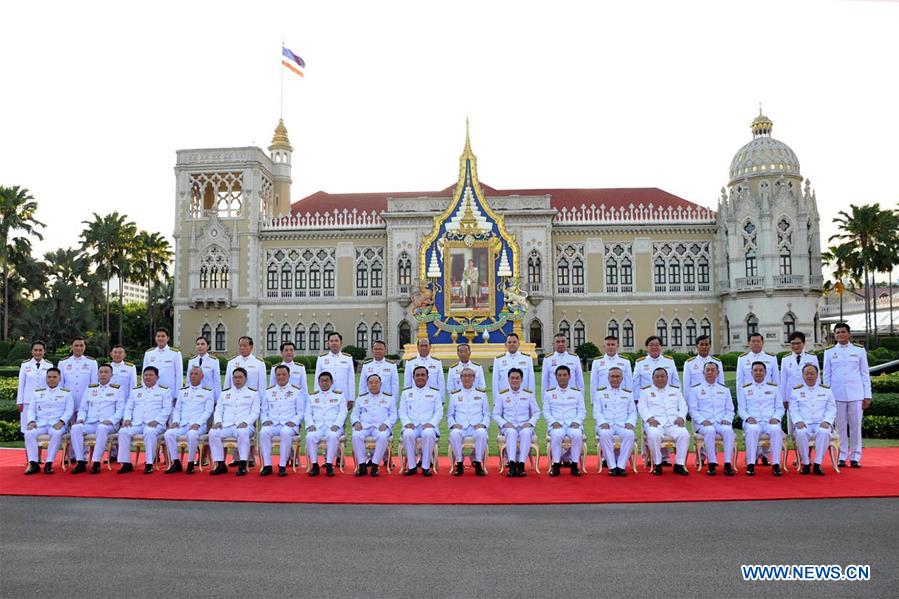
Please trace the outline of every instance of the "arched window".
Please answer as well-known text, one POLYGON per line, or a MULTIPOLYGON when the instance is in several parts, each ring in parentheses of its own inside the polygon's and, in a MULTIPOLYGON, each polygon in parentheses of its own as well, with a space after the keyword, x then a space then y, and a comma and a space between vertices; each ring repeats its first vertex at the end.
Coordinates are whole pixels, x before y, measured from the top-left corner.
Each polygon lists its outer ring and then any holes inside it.
POLYGON ((211 246, 206 252, 200 261, 200 284, 201 288, 227 288, 229 283, 228 278, 228 260, 224 251, 219 246, 211 246))
POLYGON ((620 339, 619 332, 619 326, 616 320, 613 319, 609 321, 607 331, 607 335, 615 337, 616 339, 620 339))
POLYGON ((200 335, 207 341, 207 345, 211 347, 212 343, 212 331, 211 327, 208 323, 204 323, 201 329, 200 335))
POLYGON ((567 320, 563 320, 559 323, 559 327, 558 329, 560 334, 564 335, 570 348, 571 346, 571 336, 570 325, 567 320))
MULTIPOLYGON (((334 332, 334 327, 331 322, 327 322, 323 327, 323 332, 322 343, 326 344, 330 335, 334 332)), ((325 349, 327 349, 327 345, 325 345, 325 349)))
POLYGON ((364 263, 358 263, 356 270, 356 283, 357 295, 367 295, 368 289, 368 265, 364 263))
POLYGON ((633 323, 630 319, 626 319, 622 325, 622 337, 621 339, 622 343, 622 347, 629 348, 634 348, 634 339, 635 339, 633 323))
POLYGON ((753 314, 749 314, 746 319, 746 324, 747 342, 751 334, 758 333, 758 321, 757 317, 753 314))
POLYGON ((542 324, 540 320, 535 318, 536 319, 532 320, 529 328, 529 342, 534 343, 537 348, 542 348, 542 336, 543 338, 542 324))
POLYGON ((379 296, 383 295, 383 273, 381 263, 376 260, 372 265, 370 273, 371 295, 375 296, 379 296))
POLYGON ((656 327, 656 335, 660 338, 662 346, 668 346, 668 329, 667 324, 665 320, 661 318, 657 320, 656 327))
POLYGON ((621 263, 621 282, 622 286, 629 286, 633 284, 633 273, 632 264, 629 259, 624 259, 621 263))
POLYGON ((208 267, 204 265, 200 269, 200 288, 204 289, 208 287, 209 280, 208 279, 208 267))
POLYGON ((783 250, 779 257, 780 275, 792 275, 792 259, 791 254, 787 251, 783 250))
POLYGON ((363 323, 358 323, 356 330, 356 347, 366 349, 368 348, 368 330, 367 326, 363 323))
POLYGON ((572 261, 571 280, 573 288, 572 293, 583 293, 584 282, 585 282, 583 261, 579 258, 572 261))
MULTIPOLYGON (((397 264, 397 284, 400 286, 410 286, 412 277, 412 263, 408 254, 404 251, 399 256, 397 264)), ((408 292, 408 288, 407 290, 401 292, 408 292)))
POLYGON ((296 325, 294 333, 294 341, 297 351, 305 351, 306 347, 306 331, 304 325, 301 323, 296 325))
POLYGON ((561 293, 570 293, 570 273, 568 261, 563 258, 559 260, 557 268, 557 284, 561 293))
POLYGON ((322 273, 323 295, 327 297, 334 297, 334 292, 335 281, 334 276, 334 264, 329 262, 325 264, 322 273))
POLYGON ((573 346, 575 349, 585 343, 586 339, 585 326, 581 320, 577 320, 574 325, 574 333, 573 346))
POLYGON ((680 284, 680 264, 673 260, 669 265, 669 284, 680 284))
POLYGON ((754 277, 758 276, 758 272, 757 261, 755 250, 750 249, 745 252, 745 273, 746 277, 754 277))
POLYGON ((683 328, 680 319, 674 319, 671 325, 671 329, 672 347, 682 347, 683 343, 683 328))
POLYGON ((743 227, 742 234, 744 255, 745 277, 754 277, 758 276, 757 256, 756 252, 757 244, 757 229, 752 221, 746 221, 743 227))
POLYGON ((310 296, 316 296, 320 295, 319 291, 321 288, 321 272, 318 265, 314 265, 309 271, 309 286, 310 296))
POLYGON ((268 326, 267 330, 266 343, 266 347, 267 351, 276 351, 278 347, 278 334, 277 327, 273 323, 268 326))
MULTIPOLYGON (((710 321, 706 317, 700 322, 701 334, 709 337, 711 341, 712 329, 710 321)), ((729 330, 728 333, 729 335, 729 330)))
POLYGON ((281 290, 280 297, 292 297, 293 270, 290 264, 285 263, 281 269, 281 290))
POLYGON ((699 291, 708 291, 710 288, 710 276, 709 263, 706 258, 703 257, 698 260, 698 279, 699 291))
POLYGON ((307 282, 306 269, 304 265, 297 265, 294 272, 294 278, 296 297, 306 297, 307 282))
POLYGON ((368 247, 355 247, 356 297, 383 296, 383 275, 382 264, 384 253, 384 248, 368 247))
POLYGON ((223 323, 219 323, 216 327, 215 332, 215 336, 214 351, 219 352, 225 352, 227 347, 227 343, 226 328, 223 323))
POLYGON ((383 332, 382 325, 376 321, 371 327, 371 340, 373 344, 376 341, 383 341, 383 332))
POLYGON ((267 284, 268 296, 271 297, 273 296, 272 292, 277 293, 278 285, 278 272, 276 264, 272 263, 268 265, 267 272, 267 284))
POLYGON ((786 313, 783 318, 783 325, 784 341, 785 343, 789 342, 789 337, 796 329, 796 319, 795 315, 791 313, 786 313))
POLYGON ((320 345, 320 330, 317 324, 313 323, 309 329, 309 351, 319 351, 321 346, 320 345))
POLYGON ((541 282, 541 278, 542 262, 539 253, 535 250, 529 254, 528 261, 528 282, 532 291, 535 290, 539 290, 539 286, 541 282))
POLYGON ((666 285, 666 266, 665 261, 661 258, 657 258, 654 264, 654 281, 655 285, 660 286, 666 285))
POLYGON ((411 328, 408 322, 404 320, 399 323, 398 328, 399 348, 400 350, 404 349, 407 344, 411 344, 411 328))
POLYGON ((286 323, 282 325, 280 343, 287 343, 292 341, 292 327, 286 323))
POLYGON ((686 323, 686 344, 690 347, 695 346, 697 337, 697 327, 695 319, 689 318, 686 323))
POLYGON ((691 258, 687 258, 684 263, 684 286, 690 286, 691 291, 696 281, 695 276, 695 266, 694 262, 691 258))

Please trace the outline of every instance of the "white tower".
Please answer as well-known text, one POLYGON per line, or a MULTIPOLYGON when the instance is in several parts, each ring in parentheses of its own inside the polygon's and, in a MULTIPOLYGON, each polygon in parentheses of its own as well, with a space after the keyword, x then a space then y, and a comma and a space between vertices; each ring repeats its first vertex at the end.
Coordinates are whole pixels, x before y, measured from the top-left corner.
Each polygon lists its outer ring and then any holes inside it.
POLYGON ((290 200, 291 178, 291 163, 292 149, 283 119, 279 119, 271 144, 268 148, 272 160, 273 190, 273 199, 272 214, 266 214, 267 217, 289 215, 291 204, 290 200))

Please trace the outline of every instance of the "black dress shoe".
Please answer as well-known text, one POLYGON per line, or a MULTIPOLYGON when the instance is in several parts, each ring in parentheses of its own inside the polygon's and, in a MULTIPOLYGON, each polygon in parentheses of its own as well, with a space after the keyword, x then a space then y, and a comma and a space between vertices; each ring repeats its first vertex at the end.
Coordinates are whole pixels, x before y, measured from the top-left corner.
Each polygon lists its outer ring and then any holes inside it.
POLYGON ((820 476, 824 476, 825 474, 820 464, 814 464, 813 469, 814 474, 820 476))
POLYGON ((224 461, 219 461, 221 462, 216 462, 216 466, 210 473, 210 475, 219 475, 226 474, 228 471, 224 461))
POLYGON ((334 465, 330 463, 326 463, 324 466, 325 468, 326 476, 329 477, 333 477, 334 475, 334 465))
POLYGON ((846 467, 846 461, 844 460, 839 460, 838 463, 838 467, 842 468, 846 467))
POLYGON ((278 471, 278 476, 281 477, 286 477, 287 475, 287 471, 286 467, 282 466, 279 466, 278 471))
MULTIPOLYGON (((82 473, 86 471, 87 462, 79 460, 75 467, 71 470, 71 474, 78 474, 82 473)), ((98 466, 100 464, 95 464, 98 466)))
POLYGON ((481 463, 477 461, 476 461, 472 463, 473 467, 474 467, 475 475, 481 477, 486 476, 486 473, 483 468, 481 463))
POLYGON ((627 472, 626 469, 622 468, 616 468, 618 478, 619 477, 623 477, 627 476, 627 472))
POLYGON ((374 463, 369 466, 369 473, 371 477, 377 477, 378 475, 379 465, 374 463))
POLYGON ((518 477, 524 477, 526 476, 525 467, 525 463, 523 462, 517 462, 517 466, 516 475, 518 477))
POLYGON ((550 470, 549 474, 550 475, 548 476, 555 477, 559 476, 561 468, 561 464, 559 463, 553 463, 550 470))
POLYGON ((101 467, 100 463, 96 462, 95 462, 91 465, 90 472, 91 474, 95 475, 100 473, 101 471, 101 467))
POLYGON ((714 463, 709 463, 708 466, 707 474, 710 476, 715 476, 716 474, 717 469, 717 465, 714 463))
POLYGON ((611 477, 617 477, 618 475, 618 469, 616 468, 612 468, 608 469, 608 475, 611 477))
POLYGON ((170 467, 166 469, 164 473, 167 474, 179 473, 182 472, 182 465, 179 458, 172 461, 170 467))
POLYGON ((50 460, 44 464, 44 466, 43 470, 45 474, 54 474, 53 464, 50 460))
POLYGON ((422 475, 425 477, 431 477, 432 475, 431 469, 429 468, 422 468, 422 475))
POLYGON ((309 472, 309 476, 318 476, 320 472, 320 467, 318 463, 317 462, 312 465, 312 466, 309 472))
POLYGON ((195 464, 193 461, 189 461, 186 467, 185 474, 190 475, 194 474, 195 464))
POLYGON ((754 464, 750 464, 746 466, 746 475, 749 476, 754 476, 755 472, 755 466, 754 464))
MULTIPOLYGON (((601 466, 602 468, 606 468, 609 466, 604 458, 601 462, 601 466)), ((610 469, 610 471, 612 470, 614 469, 610 469)))
POLYGON ((507 471, 506 476, 510 478, 517 476, 517 471, 518 467, 517 462, 511 462, 511 461, 507 463, 507 471))
POLYGON ((658 464, 653 467, 651 473, 654 475, 659 476, 663 475, 662 466, 658 464))
POLYGON ((29 464, 24 473, 26 475, 32 475, 36 474, 40 472, 40 467, 38 462, 34 461, 29 461, 29 464))
POLYGON ((418 471, 418 467, 414 467, 407 469, 404 473, 405 476, 411 476, 416 475, 418 471))
POLYGON ((570 472, 572 476, 579 477, 581 476, 581 472, 577 463, 576 462, 572 462, 570 468, 570 472))
POLYGON ((125 464, 124 462, 118 471, 117 474, 125 474, 129 473, 133 471, 133 466, 131 463, 127 462, 125 464))
POLYGON ((453 476, 462 476, 464 472, 464 466, 463 462, 457 462, 453 471, 453 476))
POLYGON ((232 460, 228 465, 229 468, 234 468, 239 467, 240 463, 240 460, 232 460))
POLYGON ((782 475, 782 470, 780 465, 778 464, 774 464, 772 468, 772 474, 777 477, 783 476, 782 475))
POLYGON ((767 466, 769 465, 769 461, 767 457, 763 455, 761 457, 761 463, 763 466, 767 466))
POLYGON ((236 476, 244 476, 248 473, 247 461, 241 460, 237 468, 236 476))
POLYGON ((360 477, 366 476, 367 472, 367 465, 366 463, 362 463, 357 466, 357 468, 355 474, 355 476, 360 477))
POLYGON ((272 466, 264 466, 262 470, 260 472, 260 476, 264 477, 266 476, 270 476, 273 472, 272 466))
POLYGON ((662 462, 661 466, 664 467, 670 467, 673 465, 668 461, 666 460, 662 462))
POLYGON ((860 462, 852 460, 854 461, 850 461, 850 467, 853 468, 861 468, 860 462))
POLYGON ((724 468, 724 473, 725 475, 730 477, 734 476, 735 473, 733 468, 731 464, 729 463, 725 463, 724 468))
POLYGON ((684 465, 682 465, 676 464, 673 469, 673 473, 679 475, 683 476, 687 476, 690 474, 687 470, 684 465))
POLYGON ((802 475, 809 475, 811 472, 811 468, 810 464, 805 464, 801 466, 800 473, 802 475))
POLYGON ((153 474, 154 468, 155 467, 151 464, 145 464, 144 470, 144 474, 146 475, 153 474))

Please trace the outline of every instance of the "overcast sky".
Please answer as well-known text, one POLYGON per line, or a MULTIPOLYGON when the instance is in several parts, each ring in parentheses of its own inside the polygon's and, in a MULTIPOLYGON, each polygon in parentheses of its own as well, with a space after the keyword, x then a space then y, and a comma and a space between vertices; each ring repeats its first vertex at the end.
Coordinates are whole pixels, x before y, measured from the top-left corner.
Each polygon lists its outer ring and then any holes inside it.
POLYGON ((423 2, 150 2, 7 2, 0 9, 0 82, 0 185, 27 186, 40 203, 38 218, 48 224, 39 252, 75 244, 90 212, 123 211, 143 228, 172 236, 174 217, 175 149, 269 144, 279 111, 281 39, 308 63, 305 80, 284 71, 284 116, 293 146, 293 199, 321 190, 333 192, 436 190, 455 182, 467 115, 482 181, 496 188, 565 187, 659 187, 701 205, 714 207, 734 153, 751 138, 749 124, 761 105, 774 124, 773 136, 791 145, 817 192, 824 239, 832 233, 831 217, 850 203, 895 204, 899 100, 899 3, 870 1, 684 2, 454 2, 423 2))

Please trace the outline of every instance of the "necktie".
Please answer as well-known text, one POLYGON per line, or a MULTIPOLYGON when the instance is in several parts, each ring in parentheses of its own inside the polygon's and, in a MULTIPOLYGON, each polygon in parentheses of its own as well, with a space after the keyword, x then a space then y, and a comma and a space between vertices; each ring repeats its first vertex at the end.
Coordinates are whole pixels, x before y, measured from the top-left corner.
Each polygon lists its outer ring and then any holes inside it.
POLYGON ((198 366, 202 367, 203 359, 203 357, 200 357, 198 366))
POLYGON ((37 361, 36 364, 36 368, 39 369, 40 369, 40 361, 37 361))
POLYGON ((800 362, 801 355, 797 354, 796 356, 796 360, 797 366, 800 362))

